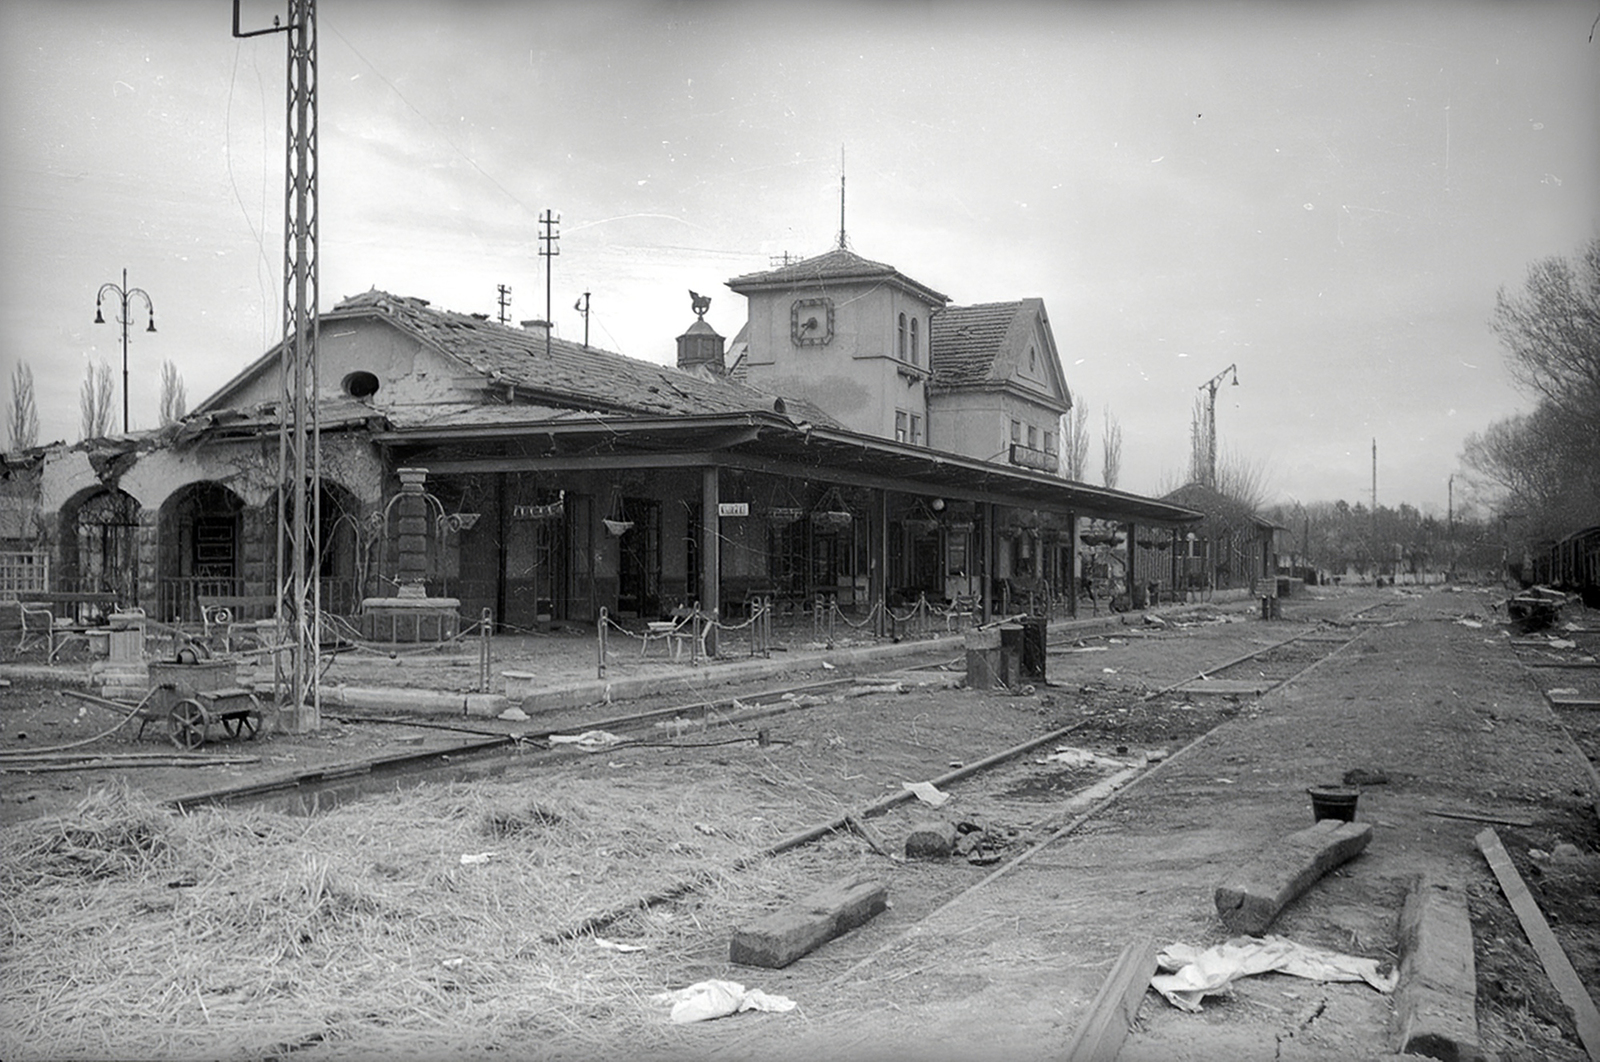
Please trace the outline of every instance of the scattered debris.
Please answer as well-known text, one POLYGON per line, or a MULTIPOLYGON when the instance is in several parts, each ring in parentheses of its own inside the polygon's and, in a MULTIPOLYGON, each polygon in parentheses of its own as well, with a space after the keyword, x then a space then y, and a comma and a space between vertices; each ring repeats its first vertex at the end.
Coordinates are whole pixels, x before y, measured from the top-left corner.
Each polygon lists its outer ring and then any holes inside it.
POLYGON ((1125 762, 1100 755, 1088 749, 1064 746, 1058 748, 1051 754, 1036 762, 1043 764, 1060 764, 1071 767, 1098 766, 1120 768, 1126 766, 1125 762))
POLYGON ((930 782, 902 782, 902 788, 912 793, 926 805, 937 808, 946 803, 950 795, 940 790, 930 782))
POLYGON ((869 878, 858 878, 831 885, 786 908, 773 912, 736 931, 730 941, 729 962, 775 969, 782 968, 830 941, 869 921, 888 907, 887 886, 869 878))
POLYGON ((906 859, 939 859, 947 857, 954 851, 959 837, 959 832, 955 824, 942 820, 930 820, 916 824, 905 839, 904 850, 906 859))
POLYGON ((1371 770, 1364 768, 1354 768, 1345 772, 1342 781, 1345 786, 1371 786, 1388 784, 1390 779, 1386 772, 1380 770, 1371 770))
POLYGON ((1238 937, 1204 950, 1180 943, 1169 945, 1157 956, 1158 967, 1167 972, 1151 977, 1150 985, 1174 1006, 1186 1011, 1199 1012, 1204 996, 1227 993, 1233 980, 1275 971, 1316 981, 1365 982, 1384 994, 1393 992, 1397 979, 1395 971, 1383 972, 1377 960, 1352 956, 1304 945, 1271 934, 1260 938, 1238 937))
POLYGON ((1547 974, 1569 1011, 1585 1049, 1591 1058, 1600 1057, 1600 1012, 1551 929, 1536 900, 1525 884, 1492 827, 1484 830, 1475 837, 1475 843, 1483 854, 1547 974))
POLYGON ((1508 599, 1505 604, 1508 616, 1526 632, 1541 630, 1555 624, 1559 618, 1561 608, 1568 602, 1568 595, 1546 586, 1535 586, 1521 592, 1508 599))
POLYGON ((460 859, 460 865, 476 865, 488 863, 496 857, 498 853, 491 851, 473 854, 461 854, 460 859))
POLYGON ((632 953, 647 950, 645 945, 622 942, 616 942, 600 937, 594 937, 594 942, 596 946, 602 949, 615 951, 621 953, 632 953))
POLYGON ((714 979, 696 983, 685 988, 658 994, 652 997, 653 1001, 672 1005, 671 1021, 679 1024, 697 1022, 721 1017, 748 1010, 772 1012, 787 1012, 796 1006, 795 1002, 783 996, 768 994, 758 989, 748 989, 736 982, 714 979))
POLYGON ((1214 900, 1219 917, 1233 932, 1261 934, 1287 905, 1328 872, 1362 852, 1372 840, 1373 825, 1324 818, 1311 827, 1291 834, 1264 849, 1255 859, 1237 869, 1224 884, 1216 889, 1214 900))
POLYGON ((572 744, 586 751, 609 747, 620 743, 623 739, 616 735, 602 730, 590 730, 578 735, 551 734, 548 740, 553 744, 572 744))
POLYGON ((507 721, 526 721, 531 717, 518 707, 513 706, 500 713, 497 718, 507 721))
POLYGON ((873 851, 895 862, 899 862, 904 858, 890 850, 876 830, 857 816, 853 815, 845 815, 844 822, 846 827, 866 841, 873 851))

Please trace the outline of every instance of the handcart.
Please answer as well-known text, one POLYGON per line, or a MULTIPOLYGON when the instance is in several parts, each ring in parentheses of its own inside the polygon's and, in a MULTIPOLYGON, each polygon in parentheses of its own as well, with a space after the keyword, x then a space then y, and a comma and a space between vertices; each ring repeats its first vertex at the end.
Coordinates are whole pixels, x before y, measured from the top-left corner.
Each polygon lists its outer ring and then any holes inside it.
POLYGON ((228 738, 255 738, 260 732, 263 716, 260 702, 252 690, 237 685, 234 662, 224 660, 193 663, 171 662, 150 663, 151 696, 141 719, 141 730, 149 722, 165 718, 169 738, 180 749, 195 750, 206 742, 210 725, 219 722, 228 738))

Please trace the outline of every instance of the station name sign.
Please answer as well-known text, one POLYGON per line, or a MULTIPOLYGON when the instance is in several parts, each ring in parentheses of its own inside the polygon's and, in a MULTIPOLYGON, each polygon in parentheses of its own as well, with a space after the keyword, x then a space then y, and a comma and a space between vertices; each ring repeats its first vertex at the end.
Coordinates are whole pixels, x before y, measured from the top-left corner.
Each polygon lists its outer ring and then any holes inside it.
POLYGON ((725 502, 718 505, 718 517, 749 517, 749 502, 725 502))
POLYGON ((1053 473, 1057 472, 1057 455, 1052 452, 1034 448, 1018 443, 1012 443, 1010 447, 1010 462, 1015 465, 1042 472, 1053 473))

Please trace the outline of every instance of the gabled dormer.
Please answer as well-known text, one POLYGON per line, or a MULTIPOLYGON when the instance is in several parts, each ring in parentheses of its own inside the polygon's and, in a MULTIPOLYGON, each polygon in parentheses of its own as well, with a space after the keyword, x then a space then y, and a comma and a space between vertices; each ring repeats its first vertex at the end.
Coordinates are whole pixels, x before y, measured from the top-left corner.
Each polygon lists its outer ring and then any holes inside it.
POLYGON ((749 312, 739 368, 748 383, 765 391, 806 398, 852 430, 917 445, 929 445, 926 384, 931 377, 932 316, 948 302, 948 297, 907 277, 892 266, 864 258, 845 248, 836 248, 818 256, 727 281, 729 288, 748 298, 749 312))
POLYGON ((932 374, 929 391, 931 446, 968 456, 1052 472, 1057 471, 1057 448, 1060 418, 1071 409, 1072 401, 1042 298, 1030 298, 1017 301, 948 307, 935 315, 932 324, 932 374))

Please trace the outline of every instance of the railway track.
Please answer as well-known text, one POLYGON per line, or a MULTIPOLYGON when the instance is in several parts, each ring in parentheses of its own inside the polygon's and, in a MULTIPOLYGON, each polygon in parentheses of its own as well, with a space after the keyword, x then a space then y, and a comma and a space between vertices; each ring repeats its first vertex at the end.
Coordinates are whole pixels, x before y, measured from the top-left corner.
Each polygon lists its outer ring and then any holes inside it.
MULTIPOLYGON (((357 725, 402 724, 462 732, 470 739, 450 749, 404 755, 344 769, 322 769, 275 781, 196 795, 173 802, 181 808, 206 804, 264 804, 296 814, 313 814, 401 786, 492 778, 511 770, 540 772, 585 758, 589 754, 552 739, 600 730, 621 739, 606 751, 658 748, 705 756, 720 746, 762 744, 784 715, 827 709, 849 711, 856 701, 841 694, 893 690, 909 671, 903 666, 892 671, 794 685, 682 704, 586 719, 584 723, 509 735, 450 724, 345 716, 341 720, 357 725)), ((873 835, 866 823, 916 799, 912 791, 902 790, 879 799, 848 804, 845 810, 716 868, 667 882, 602 911, 590 913, 542 936, 546 944, 592 935, 638 911, 681 898, 713 880, 746 871, 783 854, 839 834, 873 835)), ((1139 760, 1116 770, 1103 769, 1070 792, 1051 791, 1061 809, 1032 824, 1027 843, 1015 849, 979 881, 948 896, 934 912, 1000 878, 1085 825, 1127 793, 1178 761, 1213 733, 1226 719, 1192 738, 1175 753, 1157 760, 1139 760)), ((1364 625, 1352 629, 1318 628, 1221 662, 1180 683, 1126 701, 1130 706, 1174 695, 1186 699, 1198 688, 1219 689, 1244 682, 1256 696, 1296 680, 1365 634, 1364 625)), ((999 783, 993 776, 1002 768, 1012 769, 1004 784, 1018 789, 1018 761, 1037 750, 1049 750, 1068 741, 1090 720, 1078 720, 947 770, 929 780, 936 789, 961 793, 999 783)), ((871 961, 870 956, 851 967, 851 975, 871 961)))

